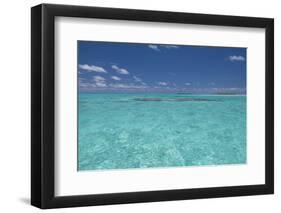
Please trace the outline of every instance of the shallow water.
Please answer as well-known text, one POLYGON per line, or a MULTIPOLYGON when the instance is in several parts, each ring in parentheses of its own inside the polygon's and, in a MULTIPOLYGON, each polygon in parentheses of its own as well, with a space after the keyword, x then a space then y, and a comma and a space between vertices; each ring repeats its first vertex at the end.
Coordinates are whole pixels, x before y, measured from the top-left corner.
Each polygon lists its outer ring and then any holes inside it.
POLYGON ((234 164, 241 164, 246 163, 246 96, 226 96, 175 94, 99 94, 79 93, 78 144, 78 170, 124 169, 135 168, 190 166, 234 164))

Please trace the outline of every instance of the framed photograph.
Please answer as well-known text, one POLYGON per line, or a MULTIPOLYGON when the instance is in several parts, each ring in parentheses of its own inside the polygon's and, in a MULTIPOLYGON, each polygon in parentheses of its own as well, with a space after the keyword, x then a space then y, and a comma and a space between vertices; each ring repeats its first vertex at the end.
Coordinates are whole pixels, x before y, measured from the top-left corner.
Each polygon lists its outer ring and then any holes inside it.
POLYGON ((162 201, 267 194, 272 194, 274 190, 274 154, 273 150, 274 128, 274 20, 269 18, 261 18, 137 10, 43 4, 31 8, 31 18, 32 60, 31 66, 32 86, 31 195, 31 204, 40 208, 51 208, 162 201))

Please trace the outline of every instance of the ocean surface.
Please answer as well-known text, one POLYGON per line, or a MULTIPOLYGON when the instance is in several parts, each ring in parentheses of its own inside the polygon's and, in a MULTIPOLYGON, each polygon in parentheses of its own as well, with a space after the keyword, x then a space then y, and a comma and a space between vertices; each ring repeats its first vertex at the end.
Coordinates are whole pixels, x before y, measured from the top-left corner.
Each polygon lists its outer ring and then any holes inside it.
POLYGON ((106 94, 80 93, 78 103, 78 171, 92 170, 144 168, 190 166, 238 164, 246 164, 246 96, 200 95, 178 94, 106 94))

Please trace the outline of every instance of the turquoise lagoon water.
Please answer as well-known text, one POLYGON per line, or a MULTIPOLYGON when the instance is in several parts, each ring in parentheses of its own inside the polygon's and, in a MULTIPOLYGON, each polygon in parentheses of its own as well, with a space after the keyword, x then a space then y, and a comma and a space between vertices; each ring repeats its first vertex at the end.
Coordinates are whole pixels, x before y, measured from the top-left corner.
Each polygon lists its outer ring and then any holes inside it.
POLYGON ((246 96, 199 95, 175 94, 100 94, 80 93, 79 97, 78 157, 78 170, 95 170, 164 167, 192 166, 209 165, 240 164, 246 163, 246 96))

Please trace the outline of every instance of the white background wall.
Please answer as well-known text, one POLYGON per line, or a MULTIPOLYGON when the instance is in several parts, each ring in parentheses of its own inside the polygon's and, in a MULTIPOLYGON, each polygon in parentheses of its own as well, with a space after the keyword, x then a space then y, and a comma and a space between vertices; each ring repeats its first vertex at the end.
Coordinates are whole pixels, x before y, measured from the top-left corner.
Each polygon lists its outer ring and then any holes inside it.
MULTIPOLYGON (((0 110, 1 140, 0 155, 0 212, 39 212, 40 210, 29 205, 30 189, 30 7, 43 2, 35 0, 24 1, 19 0, 1 1, 0 13, 1 17, 0 48, 0 95, 1 99, 0 110)), ((45 0, 44 3, 75 4, 94 6, 117 7, 141 9, 177 11, 186 12, 218 14, 251 16, 268 17, 275 17, 275 110, 275 163, 275 187, 275 195, 241 197, 231 198, 206 199, 187 201, 180 201, 122 205, 118 205, 50 210, 52 212, 124 212, 214 212, 218 213, 247 212, 280 212, 281 206, 281 170, 280 166, 281 158, 280 144, 281 136, 281 116, 281 99, 280 95, 281 83, 280 64, 279 60, 281 53, 280 39, 281 35, 281 6, 278 0, 251 1, 243 0, 228 1, 224 0, 213 0, 209 1, 197 0, 192 1, 184 0, 148 0, 121 0, 117 1, 111 0, 104 1, 100 0, 55 0, 51 1, 45 0)))

